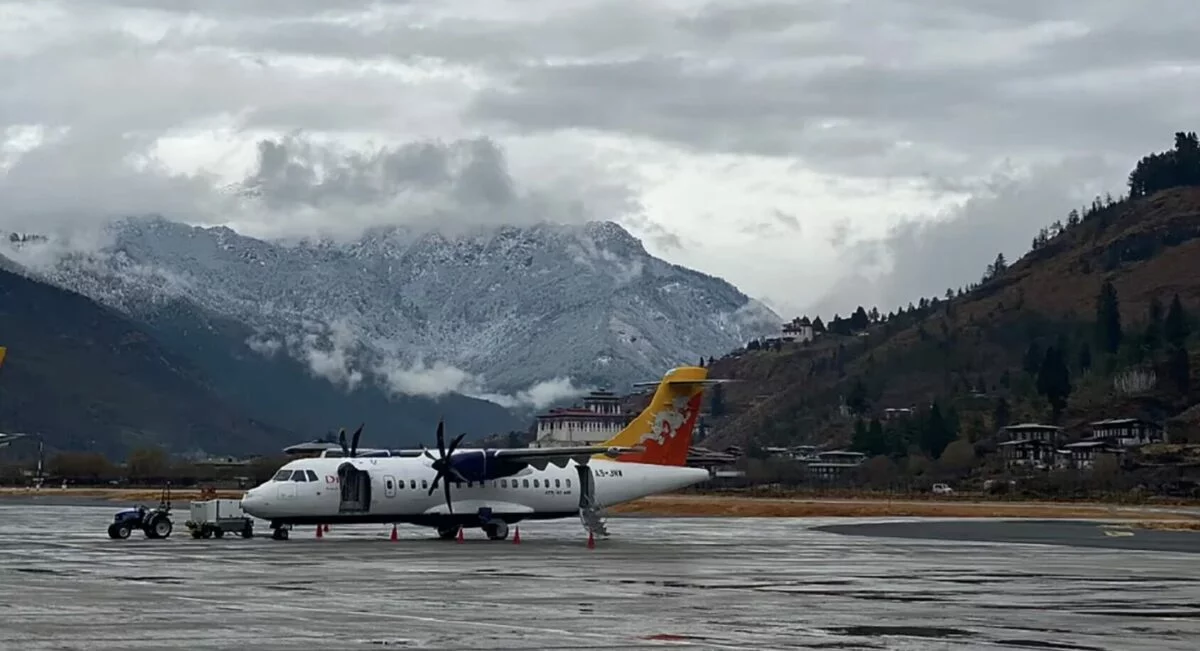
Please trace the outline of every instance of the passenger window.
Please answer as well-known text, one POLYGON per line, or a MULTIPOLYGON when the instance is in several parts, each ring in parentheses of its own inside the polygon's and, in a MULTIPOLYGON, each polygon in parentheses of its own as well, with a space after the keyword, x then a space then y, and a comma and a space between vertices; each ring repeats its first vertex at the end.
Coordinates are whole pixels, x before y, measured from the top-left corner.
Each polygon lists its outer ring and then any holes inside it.
POLYGON ((310 482, 314 482, 318 481, 318 477, 313 470, 310 469, 305 471, 310 482))
POLYGON ((508 484, 507 479, 502 479, 501 478, 500 483, 501 488, 507 488, 508 484))
POLYGON ((524 488, 529 488, 529 480, 527 479, 523 479, 522 482, 524 488))
POLYGON ((410 480, 410 488, 415 490, 417 487, 417 483, 415 479, 414 480, 410 480))
POLYGON ((555 479, 554 482, 555 488, 559 488, 560 486, 560 481, 559 479, 555 479))
POLYGON ((455 481, 456 488, 461 489, 462 487, 462 483, 458 481, 455 481))
POLYGON ((468 481, 467 483, 467 487, 470 488, 474 487, 473 486, 473 482, 468 481))
POLYGON ((385 485, 386 490, 391 491, 393 488, 393 483, 391 479, 387 479, 389 480, 386 480, 385 485))
POLYGON ((538 479, 534 479, 533 482, 533 486, 534 488, 538 488, 540 487, 538 479))
POLYGON ((571 481, 569 478, 565 480, 566 484, 566 487, 569 488, 571 487, 571 481))
POLYGON ((423 479, 422 481, 421 479, 421 488, 423 489, 427 489, 428 487, 428 481, 423 479))

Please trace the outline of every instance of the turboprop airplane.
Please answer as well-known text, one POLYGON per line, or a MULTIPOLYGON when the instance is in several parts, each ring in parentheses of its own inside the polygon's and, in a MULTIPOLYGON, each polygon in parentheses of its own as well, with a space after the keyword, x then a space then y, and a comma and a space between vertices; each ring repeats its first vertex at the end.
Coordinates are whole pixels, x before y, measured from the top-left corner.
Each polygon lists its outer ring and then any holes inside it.
POLYGON ((444 424, 439 422, 437 432, 438 456, 425 449, 392 451, 374 450, 359 457, 358 446, 362 425, 354 432, 351 445, 346 447, 344 429, 341 434, 341 451, 329 449, 320 457, 292 461, 282 466, 272 479, 246 492, 240 504, 247 514, 269 521, 275 540, 286 540, 291 526, 348 523, 404 523, 435 528, 440 539, 454 538, 463 527, 480 527, 491 540, 506 540, 510 525, 521 521, 579 517, 589 532, 607 535, 597 511, 604 507, 688 486, 709 479, 708 470, 684 466, 705 388, 723 380, 709 380, 704 367, 681 367, 669 371, 658 384, 649 406, 625 428, 603 445, 555 448, 456 449, 465 434, 453 439, 448 450, 444 443, 444 424), (443 495, 434 497, 440 485, 443 495))

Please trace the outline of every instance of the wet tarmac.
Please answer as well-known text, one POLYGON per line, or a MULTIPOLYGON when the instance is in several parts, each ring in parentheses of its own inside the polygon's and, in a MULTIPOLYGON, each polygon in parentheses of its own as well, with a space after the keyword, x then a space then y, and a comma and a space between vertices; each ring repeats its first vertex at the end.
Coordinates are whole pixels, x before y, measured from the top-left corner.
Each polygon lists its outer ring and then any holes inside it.
MULTIPOLYGON (((168 540, 108 540, 104 530, 116 507, 38 507, 0 502, 0 649, 380 649, 646 649, 678 646, 707 649, 936 649, 1195 650, 1200 639, 1200 565, 1195 554, 1076 546, 909 539, 837 533, 815 529, 848 519, 611 518, 612 537, 590 550, 577 520, 522 524, 522 543, 486 541, 480 531, 468 531, 464 544, 434 540, 427 530, 401 526, 399 542, 389 542, 390 526, 335 527, 320 541, 311 530, 297 529, 286 543, 265 537, 192 540, 184 529, 185 511, 177 511, 176 531, 168 540)), ((1080 532, 1103 529, 1101 525, 1068 523, 1080 532)), ((921 521, 929 531, 948 526, 942 521, 921 521)))

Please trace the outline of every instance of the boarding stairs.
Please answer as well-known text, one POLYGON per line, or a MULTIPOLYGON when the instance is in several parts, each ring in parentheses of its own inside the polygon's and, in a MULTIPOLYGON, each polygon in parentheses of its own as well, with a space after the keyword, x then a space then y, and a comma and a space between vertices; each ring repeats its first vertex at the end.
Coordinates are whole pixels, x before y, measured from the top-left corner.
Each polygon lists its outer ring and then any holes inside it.
POLYGON ((605 519, 602 510, 598 507, 590 490, 591 482, 587 482, 580 500, 579 514, 581 522, 586 530, 591 534, 597 536, 606 537, 610 534, 607 529, 605 519))

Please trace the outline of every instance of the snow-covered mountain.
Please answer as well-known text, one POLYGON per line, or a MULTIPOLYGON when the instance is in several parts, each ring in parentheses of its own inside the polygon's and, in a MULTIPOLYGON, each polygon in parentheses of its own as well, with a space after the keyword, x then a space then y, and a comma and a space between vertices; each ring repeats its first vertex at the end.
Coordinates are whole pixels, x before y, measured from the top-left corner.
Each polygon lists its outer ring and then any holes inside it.
POLYGON ((433 397, 453 393, 484 397, 505 405, 544 406, 589 387, 606 386, 623 391, 632 382, 657 378, 669 367, 720 354, 777 329, 781 318, 725 281, 654 258, 635 237, 613 222, 482 228, 450 234, 394 228, 372 230, 356 241, 270 242, 243 236, 225 227, 200 228, 156 218, 126 220, 112 226, 113 241, 99 253, 56 257, 53 265, 28 264, 48 242, 27 242, 8 253, 50 281, 135 316, 182 297, 216 314, 242 322, 258 333, 244 343, 262 355, 288 354, 306 363, 312 372, 350 387, 373 381, 398 394, 433 397))

